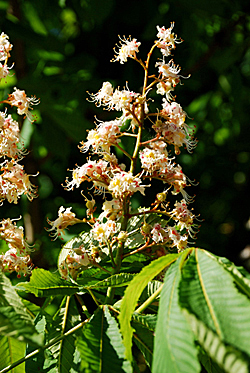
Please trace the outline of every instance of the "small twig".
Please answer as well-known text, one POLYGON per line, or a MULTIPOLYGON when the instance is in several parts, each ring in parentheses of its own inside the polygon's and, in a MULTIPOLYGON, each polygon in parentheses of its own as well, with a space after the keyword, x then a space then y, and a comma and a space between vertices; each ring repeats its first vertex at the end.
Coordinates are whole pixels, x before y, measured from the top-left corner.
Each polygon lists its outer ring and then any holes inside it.
POLYGON ((115 144, 115 148, 116 147, 123 152, 123 154, 127 156, 131 161, 132 159, 131 155, 120 146, 117 144, 115 144))

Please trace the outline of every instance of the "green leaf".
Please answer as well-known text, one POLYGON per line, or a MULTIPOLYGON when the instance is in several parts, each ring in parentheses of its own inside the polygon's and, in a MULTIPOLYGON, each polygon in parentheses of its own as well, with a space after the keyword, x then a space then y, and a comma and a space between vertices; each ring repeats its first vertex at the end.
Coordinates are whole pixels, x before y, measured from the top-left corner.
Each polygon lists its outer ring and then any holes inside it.
MULTIPOLYGON (((10 337, 0 336, 0 352, 1 350, 0 359, 0 369, 2 369, 14 363, 25 356, 25 351, 26 343, 17 339, 10 337)), ((25 373, 25 368, 23 363, 12 370, 13 373, 25 373)))
POLYGON ((126 356, 128 360, 132 361, 132 353, 131 351, 133 330, 130 324, 130 321, 138 300, 143 290, 152 279, 160 273, 164 269, 172 263, 178 258, 180 254, 169 254, 169 255, 156 259, 147 266, 143 268, 141 272, 137 275, 136 275, 127 288, 125 292, 123 300, 121 304, 121 312, 119 318, 122 333, 126 350, 126 356))
POLYGON ((125 273, 121 273, 119 274, 113 275, 109 277, 102 281, 100 281, 86 288, 92 289, 97 288, 115 287, 118 287, 127 286, 131 281, 134 277, 136 275, 132 274, 125 273))
POLYGON ((134 328, 135 332, 133 335, 133 340, 142 353, 143 353, 146 363, 151 367, 152 363, 153 350, 154 340, 154 336, 153 331, 149 329, 138 321, 140 320, 138 318, 135 322, 134 319, 131 323, 132 327, 134 328))
POLYGON ((77 339, 77 348, 80 352, 82 361, 81 364, 81 372, 88 373, 97 372, 104 373, 114 373, 121 372, 132 373, 132 368, 130 363, 125 358, 125 350, 116 320, 110 315, 108 308, 105 306, 98 309, 84 328, 82 336, 77 339))
MULTIPOLYGON (((242 268, 238 268, 231 262, 227 260, 222 260, 225 258, 218 258, 219 263, 221 263, 226 270, 233 276, 234 280, 234 281, 238 287, 243 292, 250 298, 250 278, 248 278, 244 275, 243 276, 242 272, 244 273, 244 269, 242 268)), ((248 274, 247 272, 246 275, 250 276, 249 272, 248 274)))
POLYGON ((179 372, 192 373, 200 372, 200 366, 197 355, 198 353, 194 343, 194 337, 190 327, 183 313, 179 304, 179 287, 181 276, 181 270, 184 262, 189 252, 185 251, 182 255, 175 263, 171 265, 166 274, 162 291, 161 292, 158 316, 155 335, 153 366, 152 372, 155 373, 161 372, 162 373, 175 373, 179 372))
POLYGON ((157 280, 153 280, 148 283, 146 287, 143 291, 140 297, 140 302, 144 302, 147 299, 154 293, 155 293, 160 286, 162 286, 162 282, 157 280))
POLYGON ((9 279, 2 273, 0 273, 0 335, 9 336, 16 338, 22 341, 29 341, 37 345, 42 345, 42 337, 37 334, 34 323, 31 317, 27 311, 21 299, 18 295, 15 289, 12 285, 9 279))
POLYGON ((224 370, 223 370, 206 354, 204 350, 203 351, 199 345, 199 359, 201 363, 205 368, 207 372, 208 373, 224 373, 224 370))
POLYGON ((20 283, 20 288, 24 287, 27 291, 32 293, 39 297, 43 297, 55 295, 70 295, 80 291, 77 285, 63 279, 59 277, 59 275, 46 270, 37 268, 33 270, 30 278, 30 282, 24 282, 20 283))
POLYGON ((223 341, 234 346, 250 356, 250 301, 245 295, 239 292, 234 283, 234 276, 223 267, 214 256, 206 251, 196 248, 184 267, 182 280, 180 284, 180 299, 181 305, 203 322, 209 328, 216 333, 219 338, 223 341))
MULTIPOLYGON (((26 362, 26 371, 31 373, 35 371, 48 372, 67 373, 71 371, 72 368, 80 369, 75 366, 74 359, 76 334, 72 333, 60 341, 55 344, 48 350, 40 352, 26 362)), ((74 297, 68 297, 70 296, 64 298, 58 309, 58 312, 52 317, 45 313, 41 315, 37 327, 41 329, 41 333, 44 330, 46 338, 46 344, 61 336, 81 322, 79 314, 74 297)), ((26 352, 29 353, 33 350, 29 347, 26 352)))
POLYGON ((137 313, 133 313, 132 317, 132 321, 134 321, 141 324, 143 326, 147 327, 149 330, 154 331, 155 331, 157 318, 157 315, 150 314, 146 315, 142 315, 137 313))
MULTIPOLYGON (((58 369, 59 373, 68 373, 70 370, 73 363, 73 360, 75 348, 75 341, 76 337, 73 333, 67 336, 67 337, 60 341, 59 346, 58 369)), ((78 312, 76 308, 74 299, 67 297, 66 303, 63 314, 62 321, 61 334, 63 334, 69 330, 79 322, 80 322, 80 318, 78 312)))
POLYGON ((234 373, 249 373, 248 364, 240 352, 222 342, 218 335, 209 329, 202 321, 198 320, 195 316, 191 314, 186 311, 185 314, 199 343, 210 357, 223 369, 223 372, 234 373))

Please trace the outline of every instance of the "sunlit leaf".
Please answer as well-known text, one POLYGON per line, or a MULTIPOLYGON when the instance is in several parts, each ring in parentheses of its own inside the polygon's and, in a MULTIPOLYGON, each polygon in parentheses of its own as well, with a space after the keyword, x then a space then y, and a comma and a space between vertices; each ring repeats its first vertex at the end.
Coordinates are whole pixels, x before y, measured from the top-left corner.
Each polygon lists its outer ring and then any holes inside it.
POLYGON ((188 252, 184 252, 180 258, 173 264, 169 268, 165 276, 163 288, 161 292, 159 309, 155 335, 154 348, 153 373, 169 373, 167 372, 176 373, 182 372, 189 373, 200 372, 200 365, 198 361, 198 352, 195 346, 194 339, 191 329, 183 313, 179 304, 179 287, 180 283, 182 266, 187 256, 188 252))
POLYGON ((142 292, 149 282, 156 276, 164 269, 172 263, 178 258, 179 254, 170 254, 166 256, 161 257, 156 260, 152 262, 147 266, 143 268, 141 272, 136 276, 134 278, 126 289, 123 300, 121 304, 121 312, 119 318, 120 323, 121 327, 121 331, 124 339, 124 343, 126 348, 126 356, 131 362, 132 358, 131 350, 133 329, 130 324, 132 314, 135 309, 138 300, 142 292))
POLYGON ((210 357, 223 369, 223 372, 230 373, 249 373, 249 367, 246 361, 240 352, 224 343, 221 340, 216 333, 215 333, 208 328, 206 326, 202 321, 198 320, 195 316, 185 312, 185 314, 199 343, 210 357))
POLYGON ((20 289, 24 287, 28 291, 34 294, 38 297, 48 296, 55 295, 70 295, 75 293, 79 291, 79 289, 77 285, 70 282, 62 279, 58 274, 39 268, 33 270, 29 282, 24 282, 20 283, 20 289))
POLYGON ((250 303, 248 297, 238 291, 234 283, 235 277, 223 267, 214 256, 205 250, 195 249, 184 267, 182 279, 180 285, 180 297, 181 305, 186 308, 205 324, 209 328, 223 341, 231 345, 248 354, 250 350, 250 303))
POLYGON ((42 337, 37 334, 34 323, 30 315, 27 311, 21 299, 18 295, 15 289, 12 285, 9 279, 2 273, 0 273, 0 335, 6 336, 10 336, 14 338, 17 338, 22 341, 29 341, 36 344, 40 345, 42 342, 42 337))
POLYGON ((107 306, 98 309, 83 330, 83 335, 77 339, 77 348, 81 355, 82 360, 81 365, 81 371, 84 372, 106 373, 117 372, 121 372, 132 373, 132 368, 129 362, 125 358, 125 350, 117 323, 108 310, 107 306))
MULTIPOLYGON (((0 336, 0 352, 1 350, 0 359, 0 369, 2 369, 14 363, 25 356, 25 349, 26 343, 17 339, 10 337, 0 336)), ((11 371, 14 373, 25 373, 25 368, 24 364, 23 364, 16 367, 11 371)))

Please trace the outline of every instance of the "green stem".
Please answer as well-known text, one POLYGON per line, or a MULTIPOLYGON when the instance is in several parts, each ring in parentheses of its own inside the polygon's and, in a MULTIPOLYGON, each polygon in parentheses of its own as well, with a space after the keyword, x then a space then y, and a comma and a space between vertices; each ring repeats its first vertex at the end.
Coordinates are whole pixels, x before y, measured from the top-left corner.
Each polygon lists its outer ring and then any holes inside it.
POLYGON ((115 148, 116 147, 120 150, 121 150, 124 155, 126 155, 131 161, 131 155, 127 152, 120 146, 117 144, 115 144, 115 148))
MULTIPOLYGON (((112 275, 120 273, 121 266, 122 262, 124 247, 124 242, 119 241, 121 242, 118 243, 117 251, 115 259, 115 267, 113 268, 112 275)), ((125 198, 123 202, 123 217, 121 225, 121 231, 126 231, 129 217, 129 212, 130 198, 125 198)), ((109 287, 107 291, 107 295, 105 300, 105 304, 109 304, 112 303, 114 296, 115 292, 115 288, 113 287, 109 287)))
MULTIPOLYGON (((150 58, 154 49, 156 45, 155 43, 148 54, 147 59, 145 66, 141 61, 137 60, 143 67, 145 72, 143 89, 141 98, 142 98, 140 105, 140 117, 135 116, 132 111, 132 115, 136 118, 138 125, 138 130, 136 142, 132 158, 130 157, 131 160, 130 171, 133 175, 135 174, 137 158, 138 158, 139 150, 141 145, 142 133, 144 122, 145 115, 144 108, 144 103, 146 99, 146 95, 148 78, 148 70, 150 58)), ((122 262, 124 247, 124 242, 119 242, 118 244, 115 262, 116 265, 111 274, 116 274, 120 273, 121 266, 122 262)), ((125 197, 123 203, 123 217, 121 225, 121 231, 126 231, 129 218, 129 213, 130 197, 125 197)), ((113 300, 115 292, 115 288, 108 287, 105 303, 110 305, 113 300)))
POLYGON ((107 240, 107 244, 109 251, 109 253, 111 260, 113 268, 116 266, 116 263, 115 263, 113 255, 112 248, 109 242, 107 240))
POLYGON ((139 313, 140 313, 146 309, 160 293, 162 289, 164 284, 162 282, 162 285, 147 299, 141 306, 137 308, 134 312, 139 313))

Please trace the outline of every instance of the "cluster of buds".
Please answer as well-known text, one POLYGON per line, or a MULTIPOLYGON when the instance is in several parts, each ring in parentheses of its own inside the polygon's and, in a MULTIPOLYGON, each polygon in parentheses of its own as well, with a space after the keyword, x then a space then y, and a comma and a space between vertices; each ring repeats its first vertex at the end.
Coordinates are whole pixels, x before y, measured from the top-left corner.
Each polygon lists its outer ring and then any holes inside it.
MULTIPOLYGON (((180 75, 180 67, 175 65, 172 59, 165 60, 170 56, 175 45, 182 42, 173 32, 174 23, 167 29, 157 26, 157 38, 152 47, 145 62, 137 58, 140 42, 133 38, 121 38, 113 60, 123 64, 130 58, 139 63, 145 72, 143 88, 141 94, 130 90, 127 82, 123 89, 113 87, 110 82, 104 82, 100 90, 96 93, 89 93, 90 101, 95 103, 98 107, 102 106, 107 110, 114 110, 121 113, 116 119, 109 121, 97 121, 95 129, 89 131, 86 141, 81 143, 79 147, 82 152, 89 151, 92 156, 85 164, 76 167, 72 172, 72 180, 66 179, 65 189, 71 190, 75 187, 79 188, 85 182, 90 182, 95 193, 103 195, 103 212, 98 216, 94 216, 94 210, 87 210, 87 221, 91 227, 89 234, 93 244, 98 243, 100 250, 110 256, 111 263, 115 266, 117 261, 112 257, 118 247, 127 250, 124 257, 139 251, 147 255, 158 256, 165 255, 170 251, 183 251, 187 246, 189 237, 194 238, 198 225, 194 223, 195 216, 187 207, 193 200, 185 190, 192 183, 183 172, 181 166, 175 162, 175 156, 180 155, 180 149, 183 145, 190 153, 198 143, 193 137, 193 131, 185 121, 187 116, 180 105, 176 102, 172 92, 184 77, 180 75), (131 200, 134 194, 138 192, 145 196, 150 186, 146 181, 161 180, 167 187, 163 192, 156 195, 154 203, 149 207, 133 211, 131 207, 131 200), (131 241, 130 234, 127 230, 130 218, 143 216, 145 222, 137 232, 144 243, 134 251, 130 252, 126 248, 131 241), (150 95, 153 88, 162 97, 162 108, 155 113, 150 111, 150 95), (158 48, 163 57, 154 65, 158 70, 158 75, 148 75, 149 65, 153 51, 158 48), (151 122, 156 135, 147 141, 143 141, 145 121, 151 122), (170 209, 166 199, 169 190, 175 195, 181 194, 181 202, 176 201, 174 208, 170 209), (130 162, 130 168, 126 169, 125 165, 120 163, 113 151, 117 147, 130 162), (135 142, 133 153, 129 154, 126 150, 124 141, 127 137, 134 138, 135 142), (156 216, 159 222, 152 225, 146 223, 146 218, 152 215, 156 216), (172 147, 174 151, 175 155, 171 155, 172 147), (164 223, 161 216, 165 217, 164 223)), ((85 265, 91 265, 90 255, 85 252, 80 260, 77 253, 70 252, 66 260, 59 265, 61 273, 71 268, 77 269, 85 265)), ((50 225, 56 230, 55 237, 59 234, 55 222, 50 225)), ((72 225, 76 218, 72 215, 72 225)), ((93 198, 91 202, 94 207, 95 202, 93 198)))
MULTIPOLYGON (((6 200, 10 203, 16 204, 23 193, 30 200, 37 196, 36 192, 37 188, 30 182, 29 175, 25 173, 24 168, 19 162, 27 153, 20 141, 20 129, 17 121, 13 119, 11 115, 7 113, 6 107, 4 111, 0 111, 0 205, 6 200)), ((12 272, 16 271, 19 276, 29 274, 32 268, 32 264, 30 259, 28 246, 23 237, 23 227, 18 227, 9 219, 5 219, 0 222, 0 238, 6 241, 10 249, 4 254, 0 254, 0 270, 12 272)), ((37 105, 40 101, 34 97, 27 97, 26 92, 15 87, 13 92, 7 96, 8 98, 0 102, 2 104, 8 104, 17 108, 17 114, 22 115, 32 122, 35 120, 31 114, 32 105, 37 105)), ((10 44, 8 36, 2 32, 0 36, 0 80, 7 78, 13 65, 10 67, 7 65, 13 45, 10 44)))

